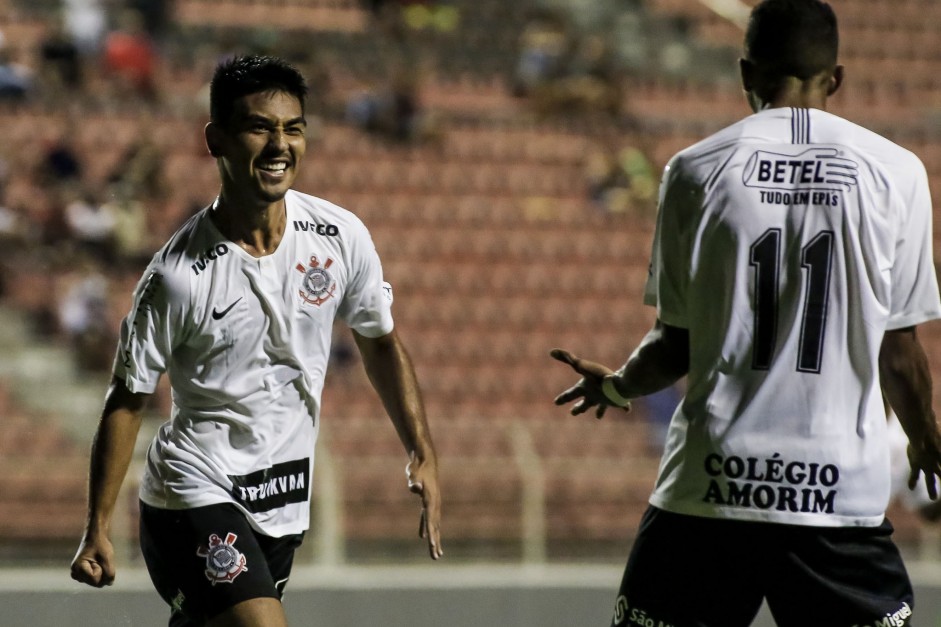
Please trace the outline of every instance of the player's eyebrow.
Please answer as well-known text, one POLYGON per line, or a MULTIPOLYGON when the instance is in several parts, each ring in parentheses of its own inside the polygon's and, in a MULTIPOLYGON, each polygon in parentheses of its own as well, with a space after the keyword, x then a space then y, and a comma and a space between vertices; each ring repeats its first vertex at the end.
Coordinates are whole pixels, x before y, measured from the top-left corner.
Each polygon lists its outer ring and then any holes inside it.
MULTIPOLYGON (((244 119, 244 123, 261 123, 269 125, 276 126, 278 123, 277 119, 259 114, 247 114, 244 119)), ((297 126, 299 125, 306 126, 306 118, 302 116, 300 116, 287 120, 283 125, 284 127, 297 126)))

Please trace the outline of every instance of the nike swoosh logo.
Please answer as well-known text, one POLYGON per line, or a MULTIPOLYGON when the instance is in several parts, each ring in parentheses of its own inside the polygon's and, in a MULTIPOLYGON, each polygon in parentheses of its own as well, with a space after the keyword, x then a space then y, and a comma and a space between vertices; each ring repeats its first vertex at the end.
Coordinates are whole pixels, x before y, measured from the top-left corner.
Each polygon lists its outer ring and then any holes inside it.
POLYGON ((212 313, 212 318, 215 320, 219 320, 223 318, 243 297, 239 297, 239 298, 226 308, 221 311, 217 311, 214 307, 212 313))

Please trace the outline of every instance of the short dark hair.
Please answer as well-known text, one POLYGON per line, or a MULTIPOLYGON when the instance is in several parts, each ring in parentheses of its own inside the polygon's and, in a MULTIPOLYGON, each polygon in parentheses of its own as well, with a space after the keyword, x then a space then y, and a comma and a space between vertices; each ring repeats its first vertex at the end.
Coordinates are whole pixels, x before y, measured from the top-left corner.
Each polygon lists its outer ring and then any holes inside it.
POLYGON ((234 105, 237 98, 256 93, 282 91, 295 96, 299 101, 303 112, 308 91, 305 79, 295 67, 282 59, 276 57, 259 55, 237 56, 218 65, 210 84, 210 117, 212 122, 224 125, 229 122, 234 111, 234 105))
POLYGON ((834 11, 828 3, 820 0, 763 0, 752 10, 745 36, 745 57, 770 74, 781 76, 793 76, 805 80, 836 66, 839 43, 837 21, 834 11))

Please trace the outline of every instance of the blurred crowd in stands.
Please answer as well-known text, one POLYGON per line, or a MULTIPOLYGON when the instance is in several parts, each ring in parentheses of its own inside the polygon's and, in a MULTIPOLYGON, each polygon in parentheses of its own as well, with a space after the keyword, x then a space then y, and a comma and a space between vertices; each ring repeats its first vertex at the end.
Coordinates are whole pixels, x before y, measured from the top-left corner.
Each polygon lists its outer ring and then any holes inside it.
MULTIPOLYGON (((219 59, 242 51, 267 52, 285 56, 300 67, 311 83, 310 111, 316 136, 316 115, 328 115, 396 144, 442 143, 447 122, 421 102, 426 76, 437 71, 430 42, 459 30, 466 5, 446 0, 362 0, 385 66, 375 72, 371 83, 337 94, 332 89, 343 60, 333 59, 302 30, 275 34, 261 28, 251 33, 220 31, 214 39, 185 41, 173 20, 173 0, 62 0, 35 12, 13 1, 0 22, 0 106, 31 118, 30 152, 13 154, 0 145, 0 295, 10 295, 9 274, 30 265, 44 284, 19 297, 31 306, 37 334, 66 336, 78 349, 79 367, 103 371, 109 369, 114 336, 134 281, 156 247, 178 223, 211 199, 212 189, 202 190, 182 205, 165 170, 167 157, 154 137, 167 110, 191 119, 192 135, 178 139, 201 154, 200 134, 208 106, 208 84, 197 82, 183 100, 178 88, 168 89, 169 82, 209 76, 219 59), (108 149, 99 152, 85 140, 84 111, 128 111, 136 111, 136 126, 128 131, 95 130, 108 149), (51 293, 55 298, 38 298, 34 292, 51 293)), ((518 53, 507 89, 537 116, 561 114, 618 116, 623 93, 621 72, 604 37, 580 34, 560 11, 532 11, 518 38, 518 53)), ((619 145, 613 137, 585 156, 585 197, 604 211, 616 214, 648 211, 656 192, 656 173, 641 146, 619 145)))

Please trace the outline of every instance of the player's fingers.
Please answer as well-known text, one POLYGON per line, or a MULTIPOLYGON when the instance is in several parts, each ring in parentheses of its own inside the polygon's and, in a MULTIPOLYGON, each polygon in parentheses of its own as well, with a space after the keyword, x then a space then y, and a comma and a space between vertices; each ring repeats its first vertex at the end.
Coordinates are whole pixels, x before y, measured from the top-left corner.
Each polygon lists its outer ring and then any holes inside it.
POLYGON ((550 351, 550 356, 557 360, 572 366, 573 368, 577 366, 577 358, 573 354, 566 350, 558 348, 555 348, 550 351))
POLYGON ((101 586, 102 569, 98 563, 93 560, 87 558, 83 558, 74 563, 71 570, 71 577, 75 580, 92 586, 99 587, 101 586))
POLYGON ((604 404, 598 404, 596 408, 595 415, 596 419, 601 420, 604 416, 605 412, 608 406, 604 404))
POLYGON ((440 522, 438 517, 430 513, 428 508, 423 508, 422 517, 424 535, 422 537, 427 539, 429 551, 431 558, 437 560, 443 555, 440 538, 440 522))
POLYGON ((909 475, 908 482, 908 488, 913 491, 917 486, 920 473, 919 469, 916 467, 912 467, 909 475))
POLYGON ((430 556, 437 561, 443 554, 443 550, 441 546, 440 533, 441 505, 436 482, 429 482, 426 489, 422 494, 422 501, 423 505, 422 512, 422 526, 424 533, 423 537, 427 539, 430 556))
POLYGON ((426 511, 424 507, 422 507, 420 515, 419 532, 419 537, 423 539, 427 537, 427 524, 426 511))
POLYGON ((584 396, 584 389, 582 385, 582 381, 579 381, 579 383, 564 391, 553 400, 556 405, 563 405, 584 396))
POLYGON ((586 361, 563 349, 553 349, 550 353, 550 355, 560 361, 569 365, 579 374, 585 376, 591 376, 592 372, 584 366, 586 361))
POLYGON ((584 398, 574 405, 571 410, 571 415, 579 415, 588 411, 597 404, 590 401, 586 398, 584 398))
POLYGON ((110 560, 106 560, 101 563, 102 569, 102 575, 100 583, 103 586, 109 586, 114 583, 116 572, 114 564, 110 560))
POLYGON ((436 560, 441 558, 444 552, 440 541, 440 531, 436 528, 429 528, 428 535, 428 541, 429 553, 432 559, 436 560))
POLYGON ((937 479, 936 475, 932 473, 926 472, 925 475, 925 482, 928 494, 931 500, 936 500, 938 497, 937 479))

